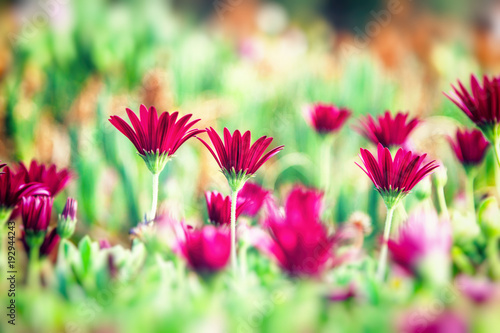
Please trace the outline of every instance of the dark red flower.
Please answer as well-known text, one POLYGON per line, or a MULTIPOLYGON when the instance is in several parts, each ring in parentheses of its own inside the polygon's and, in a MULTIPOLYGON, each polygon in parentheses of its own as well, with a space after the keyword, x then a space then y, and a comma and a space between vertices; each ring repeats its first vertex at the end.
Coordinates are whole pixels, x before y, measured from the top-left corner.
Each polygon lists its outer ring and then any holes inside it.
POLYGON ((453 102, 482 130, 490 141, 494 141, 495 132, 494 128, 500 121, 500 77, 494 77, 491 79, 484 75, 482 87, 475 75, 471 75, 470 81, 471 89, 471 93, 466 89, 460 81, 458 81, 458 88, 452 85, 453 93, 449 95, 444 94, 453 102))
POLYGON ((389 111, 386 111, 384 115, 380 115, 375 121, 370 114, 365 118, 361 120, 360 124, 361 126, 356 128, 359 133, 376 145, 381 144, 385 147, 391 148, 394 147, 399 147, 405 144, 410 134, 415 128, 419 124, 419 120, 416 118, 409 120, 409 114, 399 113, 393 118, 389 111))
POLYGON ((23 227, 26 232, 43 232, 47 231, 50 221, 52 209, 52 205, 53 201, 51 197, 45 196, 37 196, 35 197, 23 197, 20 206, 20 211, 23 223, 23 227))
POLYGON ((461 163, 465 167, 477 166, 481 164, 489 147, 489 142, 485 138, 480 130, 473 129, 469 131, 465 130, 457 130, 456 135, 456 141, 450 138, 449 139, 450 144, 457 158, 461 163))
MULTIPOLYGON (((231 199, 229 195, 225 197, 221 194, 215 191, 211 192, 205 192, 205 197, 206 199, 208 216, 211 223, 215 225, 230 225, 230 221, 231 199)), ((241 214, 247 203, 237 200, 236 213, 236 219, 241 214)))
POLYGON ((263 252, 275 257, 281 267, 289 274, 293 276, 310 275, 317 275, 321 273, 333 257, 332 250, 335 240, 334 236, 330 235, 327 229, 320 219, 320 211, 322 194, 314 190, 295 187, 288 196, 285 207, 285 216, 282 216, 278 209, 270 205, 269 214, 264 223, 270 233, 271 239, 260 239, 255 245, 263 252))
POLYGON ((398 150, 393 160, 389 149, 378 144, 378 161, 367 149, 360 148, 360 157, 365 168, 356 163, 368 176, 384 199, 386 206, 391 207, 397 203, 400 199, 408 194, 413 188, 417 184, 426 176, 432 173, 432 171, 438 167, 438 164, 433 161, 425 163, 426 154, 420 155, 415 154, 402 148, 398 150))
POLYGON ((19 173, 24 174, 24 182, 28 183, 32 182, 36 182, 41 183, 45 185, 49 191, 52 197, 56 196, 59 192, 63 190, 69 182, 71 178, 71 173, 66 169, 62 169, 58 171, 54 164, 47 166, 43 164, 39 164, 33 160, 30 165, 29 169, 23 164, 25 163, 20 163, 19 168, 19 173))
POLYGON ((234 131, 233 136, 226 127, 224 130, 224 142, 213 128, 207 128, 206 131, 214 147, 214 151, 208 143, 203 140, 198 138, 207 148, 213 156, 227 179, 232 190, 239 191, 247 180, 268 160, 284 148, 284 146, 277 147, 264 154, 265 150, 269 147, 273 139, 269 137, 264 136, 260 138, 251 145, 251 133, 248 131, 241 135, 239 130, 234 131))
POLYGON ((184 227, 184 233, 185 239, 179 243, 181 253, 188 262, 190 267, 200 273, 211 273, 219 271, 226 267, 230 257, 230 250, 231 246, 229 229, 224 227, 217 227, 210 225, 206 225, 199 229, 184 227))
POLYGON ((316 131, 321 134, 325 134, 332 133, 340 129, 347 119, 350 117, 351 113, 348 109, 344 108, 339 108, 335 106, 321 103, 317 103, 308 107, 305 112, 305 118, 316 131))
POLYGON ((157 110, 153 106, 148 110, 145 105, 140 105, 140 120, 133 111, 127 108, 126 111, 132 126, 132 127, 119 116, 111 116, 109 121, 132 142, 137 150, 139 155, 143 158, 151 172, 155 174, 161 172, 167 161, 177 150, 182 144, 190 138, 204 131, 203 130, 191 129, 200 119, 189 122, 192 115, 188 114, 177 120, 179 113, 175 112, 171 114, 167 112, 163 112, 158 119, 157 110))
POLYGON ((245 203, 243 209, 242 214, 247 216, 254 217, 256 216, 266 201, 271 199, 271 192, 263 188, 259 185, 255 183, 251 182, 246 182, 245 184, 238 194, 238 204, 240 201, 245 203))
POLYGON ((10 211, 18 205, 23 197, 36 196, 46 196, 51 195, 44 184, 32 182, 30 183, 25 183, 24 173, 20 172, 17 173, 13 171, 7 166, 4 173, 0 175, 0 209, 10 211))

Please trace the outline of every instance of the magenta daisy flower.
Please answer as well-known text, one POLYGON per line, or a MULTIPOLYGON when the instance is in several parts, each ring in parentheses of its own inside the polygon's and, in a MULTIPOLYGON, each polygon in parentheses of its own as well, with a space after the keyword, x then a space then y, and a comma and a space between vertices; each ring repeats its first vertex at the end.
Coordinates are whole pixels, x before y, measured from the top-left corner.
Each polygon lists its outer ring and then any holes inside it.
POLYGON ((356 128, 358 132, 375 145, 381 144, 385 147, 390 148, 403 146, 406 142, 409 136, 419 123, 418 118, 409 119, 409 114, 397 113, 394 118, 389 111, 386 111, 384 115, 380 115, 375 121, 370 114, 360 122, 360 126, 356 128))
POLYGON ((0 174, 0 222, 5 221, 18 215, 18 211, 14 211, 16 207, 21 201, 23 197, 36 196, 47 196, 50 194, 45 185, 40 183, 25 183, 24 178, 24 174, 20 172, 18 173, 13 172, 9 167, 6 167, 4 173, 0 174))
MULTIPOLYGON (((212 224, 217 225, 230 225, 231 205, 231 200, 230 196, 225 196, 215 191, 211 192, 205 192, 205 195, 209 220, 212 224)), ((236 208, 236 219, 241 214, 247 203, 238 201, 236 208)))
POLYGON ((453 92, 445 95, 461 109, 483 132, 490 142, 497 141, 499 136, 500 110, 500 77, 494 77, 490 79, 486 76, 483 77, 482 86, 475 75, 471 75, 470 82, 471 88, 469 92, 459 80, 458 87, 452 86, 453 92))
POLYGON ((132 126, 132 127, 119 116, 111 116, 109 121, 133 143, 138 153, 144 160, 148 168, 153 174, 157 174, 161 172, 169 159, 185 141, 204 131, 192 128, 200 119, 189 121, 192 116, 191 114, 186 115, 177 120, 179 113, 175 112, 171 114, 164 112, 158 117, 157 110, 153 106, 148 110, 145 105, 140 105, 140 118, 131 110, 127 108, 126 111, 132 126))
POLYGON ((224 130, 224 142, 213 128, 207 128, 206 131, 214 148, 213 150, 208 143, 202 139, 198 138, 208 149, 221 169, 222 172, 227 179, 232 190, 239 191, 247 180, 268 160, 284 148, 284 146, 280 146, 273 149, 266 153, 265 152, 274 138, 264 136, 260 138, 251 145, 251 133, 247 130, 242 136, 239 130, 234 131, 233 136, 226 127, 224 130))
POLYGON ((264 153, 274 139, 264 136, 260 138, 252 144, 250 130, 241 135, 238 129, 232 135, 227 128, 224 128, 224 142, 213 128, 207 128, 206 131, 214 148, 213 150, 209 144, 202 139, 198 138, 208 149, 218 164, 227 180, 232 191, 231 202, 231 259, 233 271, 237 271, 236 246, 236 205, 238 198, 238 193, 242 188, 247 180, 269 159, 283 149, 283 145, 264 153))
POLYGON ((229 230, 224 227, 217 227, 210 225, 206 225, 199 229, 195 229, 188 226, 184 228, 184 240, 179 243, 181 253, 187 261, 190 267, 199 273, 213 273, 221 270, 225 268, 229 260, 231 247, 229 230))
POLYGON ((48 196, 39 196, 35 197, 23 197, 20 206, 20 211, 22 219, 23 239, 25 239, 27 246, 31 249, 39 250, 45 239, 51 216, 53 199, 48 196))
POLYGON ((264 222, 271 235, 271 239, 262 239, 255 244, 261 251, 274 257, 283 270, 292 276, 315 275, 321 274, 332 257, 332 250, 335 240, 334 236, 329 234, 327 229, 320 219, 320 213, 322 197, 322 193, 315 190, 295 187, 289 195, 286 202, 284 217, 277 208, 270 207, 270 213, 264 222))
POLYGON ((58 193, 64 189, 71 179, 71 175, 70 171, 66 169, 62 169, 58 171, 56 165, 53 164, 49 166, 44 165, 37 162, 33 160, 28 169, 25 164, 21 162, 19 165, 19 170, 18 172, 24 175, 24 180, 26 183, 35 182, 41 183, 45 185, 49 191, 52 197, 56 196, 58 193))
POLYGON ((434 161, 425 162, 427 154, 419 155, 414 154, 410 151, 400 148, 393 159, 389 150, 380 143, 378 146, 378 161, 367 149, 360 148, 360 155, 364 168, 360 164, 356 163, 368 176, 375 186, 377 190, 382 196, 388 208, 391 208, 410 192, 424 177, 432 173, 439 165, 434 161))
POLYGON ((456 140, 449 138, 450 144, 457 158, 466 169, 480 165, 483 161, 490 144, 485 138, 480 130, 475 130, 466 131, 457 130, 456 135, 456 140))
POLYGON ((339 130, 351 115, 351 113, 348 109, 344 108, 339 108, 333 105, 325 104, 321 103, 317 103, 307 107, 304 113, 307 122, 320 134, 326 134, 333 133, 339 130))
POLYGON ((450 265, 450 254, 452 243, 452 230, 449 221, 440 221, 435 211, 428 212, 418 212, 411 215, 408 220, 400 227, 397 239, 388 241, 388 247, 393 260, 401 267, 413 275, 429 277, 432 275, 439 279, 448 277, 448 272, 450 265))
POLYGON ((251 217, 255 217, 266 202, 271 199, 271 191, 266 190, 258 184, 251 182, 246 182, 242 189, 238 194, 238 204, 240 201, 244 203, 242 214, 251 217))

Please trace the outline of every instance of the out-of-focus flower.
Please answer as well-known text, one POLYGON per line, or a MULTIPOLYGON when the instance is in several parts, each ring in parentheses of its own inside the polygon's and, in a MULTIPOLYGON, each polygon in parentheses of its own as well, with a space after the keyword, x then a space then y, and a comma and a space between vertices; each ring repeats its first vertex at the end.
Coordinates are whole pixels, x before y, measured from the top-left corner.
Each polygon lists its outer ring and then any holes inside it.
POLYGON ((471 75, 470 81, 471 89, 471 93, 466 89, 460 81, 458 81, 458 88, 452 85, 453 91, 451 94, 444 94, 453 102, 480 128, 491 143, 497 140, 499 135, 498 126, 500 122, 500 77, 494 77, 491 79, 486 76, 483 77, 482 86, 475 75, 471 75))
POLYGON ((383 146, 388 148, 399 147, 405 144, 410 134, 420 122, 417 118, 412 119, 408 119, 409 115, 408 113, 397 113, 394 118, 389 111, 386 111, 384 115, 380 115, 375 121, 370 114, 365 118, 361 120, 360 124, 361 126, 356 128, 358 132, 375 145, 382 144, 383 146))
POLYGON ((99 248, 102 249, 107 249, 112 247, 110 243, 107 239, 101 239, 99 242, 99 248))
POLYGON ((57 232, 55 228, 48 233, 47 234, 40 248, 40 257, 45 257, 50 255, 53 250, 58 244, 60 240, 60 237, 57 232))
POLYGON ((363 234, 368 235, 372 232, 373 227, 372 229, 371 218, 367 214, 359 211, 352 213, 347 222, 350 226, 351 225, 357 229, 359 229, 363 234))
POLYGON ((59 192, 63 190, 69 182, 71 178, 71 174, 69 170, 65 169, 62 169, 58 171, 56 165, 53 164, 49 166, 44 165, 37 162, 33 160, 28 169, 24 163, 20 163, 19 168, 19 173, 24 175, 24 183, 36 182, 41 183, 45 185, 49 191, 52 197, 56 196, 59 192))
POLYGON ((360 157, 365 168, 356 163, 368 176, 375 186, 377 190, 382 196, 387 207, 390 208, 396 204, 412 190, 414 186, 420 182, 424 177, 432 173, 432 171, 439 166, 433 161, 425 163, 426 154, 420 155, 415 154, 400 147, 393 160, 389 149, 380 144, 378 146, 378 160, 366 149, 360 149, 360 157))
POLYGON ((263 188, 259 185, 255 183, 251 182, 246 182, 245 184, 238 194, 238 204, 240 201, 244 203, 242 214, 247 216, 254 217, 258 214, 265 202, 271 198, 271 192, 263 188))
POLYGON ((477 304, 483 304, 489 302, 493 298, 494 298, 497 291, 497 287, 496 284, 484 277, 472 277, 464 274, 459 276, 454 280, 458 289, 467 297, 472 301, 477 304))
POLYGON ((450 223, 446 220, 440 221, 435 211, 420 211, 411 215, 406 223, 400 227, 397 239, 389 240, 388 243, 389 250, 394 261, 408 272, 418 276, 422 276, 433 279, 432 281, 441 282, 445 281, 449 277, 450 259, 450 254, 452 243, 452 229, 450 223))
POLYGON ((339 130, 350 116, 351 112, 345 108, 339 108, 333 105, 326 104, 320 103, 315 104, 311 105, 306 108, 304 114, 306 121, 320 134, 326 134, 333 133, 339 130))
POLYGON ((325 269, 332 256, 331 252, 335 241, 333 236, 329 234, 327 229, 320 219, 322 194, 318 191, 297 186, 292 191, 287 198, 284 217, 277 208, 269 204, 269 214, 264 223, 270 233, 270 238, 262 237, 254 241, 256 247, 265 253, 274 257, 283 270, 292 276, 313 275, 318 275, 325 269))
POLYGON ((429 319, 419 316, 417 320, 413 314, 408 315, 404 320, 399 331, 403 333, 442 333, 446 332, 461 333, 468 333, 469 329, 467 324, 464 320, 462 316, 449 311, 445 311, 437 316, 430 317, 429 319))
POLYGON ((36 196, 48 196, 50 194, 45 185, 38 183, 25 183, 24 178, 24 174, 14 172, 7 166, 4 173, 0 174, 0 210, 2 218, 1 220, 4 221, 10 218, 12 213, 15 218, 13 211, 20 202, 23 197, 36 196))
MULTIPOLYGON (((215 191, 211 192, 205 192, 205 197, 206 199, 208 216, 211 223, 215 225, 230 225, 231 199, 229 195, 225 197, 221 194, 215 191)), ((236 210, 236 217, 237 219, 245 207, 245 202, 238 200, 236 210)))
POLYGON ((226 127, 224 130, 224 142, 213 128, 207 128, 206 131, 215 149, 212 149, 208 143, 202 139, 198 138, 208 149, 220 167, 222 172, 227 179, 232 190, 239 191, 247 180, 268 160, 284 148, 284 146, 280 146, 273 149, 266 153, 265 152, 274 138, 264 136, 260 138, 251 145, 251 133, 247 130, 242 136, 239 130, 234 131, 233 136, 226 127))
POLYGON ((115 127, 131 141, 146 164, 148 168, 153 174, 157 174, 161 172, 169 159, 185 141, 202 132, 204 130, 191 129, 200 119, 194 120, 188 123, 192 115, 188 114, 177 120, 178 112, 171 113, 163 112, 158 119, 157 110, 153 106, 148 110, 145 105, 140 105, 140 120, 133 111, 127 108, 126 111, 133 128, 119 116, 111 116, 109 120, 115 127))
POLYGON ((77 221, 76 213, 77 211, 77 201, 72 198, 68 198, 64 208, 62 214, 59 215, 57 227, 57 232, 61 238, 69 238, 73 235, 77 221))
POLYGON ((206 225, 199 229, 195 229, 188 226, 184 228, 184 240, 180 241, 179 247, 182 255, 187 261, 190 267, 199 273, 213 273, 221 270, 225 268, 229 260, 230 256, 231 242, 229 229, 225 227, 217 227, 210 225, 206 225))
MULTIPOLYGON (((0 163, 0 170, 5 167, 7 165, 5 163, 1 163, 1 160, 0 163)), ((5 172, 1 171, 0 172, 0 174, 3 174, 5 172)))
POLYGON ((490 144, 484 137, 481 131, 473 129, 469 131, 465 130, 457 130, 456 135, 456 140, 449 138, 450 144, 457 158, 466 169, 480 165, 483 161, 490 144))

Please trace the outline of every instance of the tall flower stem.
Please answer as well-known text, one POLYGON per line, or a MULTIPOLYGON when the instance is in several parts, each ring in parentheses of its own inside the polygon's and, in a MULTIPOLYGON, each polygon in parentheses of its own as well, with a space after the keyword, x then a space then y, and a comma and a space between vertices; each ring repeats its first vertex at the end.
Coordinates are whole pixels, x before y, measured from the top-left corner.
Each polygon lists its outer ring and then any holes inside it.
POLYGON ((31 247, 30 252, 28 264, 28 269, 27 282, 28 286, 34 289, 38 289, 39 285, 39 257, 40 245, 36 245, 31 247))
POLYGON ((387 214, 385 223, 384 232, 383 242, 380 254, 376 275, 377 281, 383 281, 386 269, 387 264, 388 250, 388 242, 390 235, 391 227, 394 211, 397 205, 395 205, 387 209, 387 214))
POLYGON ((444 186, 443 186, 439 184, 439 185, 436 186, 436 189, 439 207, 440 211, 443 215, 446 220, 450 219, 449 218, 449 214, 447 206, 446 201, 444 190, 444 186))
POLYGON ((159 177, 159 173, 153 173, 152 188, 152 206, 150 214, 150 220, 154 220, 156 216, 158 197, 159 177))
POLYGON ((492 278, 496 281, 500 280, 500 254, 498 250, 498 244, 500 240, 500 235, 496 235, 489 237, 487 244, 486 253, 490 267, 490 271, 492 278))
POLYGON ((234 190, 232 191, 231 200, 231 213, 230 217, 231 239, 231 246, 230 257, 232 269, 235 274, 237 273, 238 265, 237 266, 236 244, 236 213, 237 197, 239 190, 234 190))
POLYGON ((474 192, 474 182, 476 177, 476 173, 474 169, 470 169, 466 171, 466 189, 465 187, 466 192, 467 208, 473 212, 475 217, 475 213, 474 192))
POLYGON ((322 139, 320 150, 320 168, 321 166, 320 175, 319 186, 324 189, 325 193, 324 195, 326 200, 328 200, 330 188, 331 176, 330 178, 331 170, 331 154, 333 138, 330 136, 321 137, 322 139))

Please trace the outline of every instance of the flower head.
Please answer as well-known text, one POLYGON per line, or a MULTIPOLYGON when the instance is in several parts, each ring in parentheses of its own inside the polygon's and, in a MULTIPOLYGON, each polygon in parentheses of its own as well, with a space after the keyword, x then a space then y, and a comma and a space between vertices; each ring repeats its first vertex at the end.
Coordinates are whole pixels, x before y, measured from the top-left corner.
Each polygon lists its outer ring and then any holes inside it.
POLYGON ((420 155, 415 154, 400 147, 393 160, 389 148, 385 148, 380 143, 378 146, 378 160, 366 149, 360 149, 360 155, 364 168, 356 163, 368 176, 371 180, 389 208, 394 206, 397 203, 411 191, 415 185, 419 183, 424 177, 432 173, 438 166, 435 161, 425 162, 426 154, 420 155))
POLYGON ((77 208, 77 201, 72 198, 68 198, 64 207, 62 214, 59 215, 57 227, 57 231, 60 237, 65 238, 70 238, 74 232, 77 220, 76 216, 77 208))
POLYGON ((411 215, 406 223, 400 227, 397 239, 388 241, 388 247, 394 261, 408 272, 417 275, 428 274, 430 269, 436 277, 447 277, 448 270, 450 262, 450 254, 452 243, 452 229, 450 223, 446 220, 440 221, 435 211, 420 211, 411 215), (438 272, 441 268, 442 272, 438 272))
POLYGON ((50 196, 38 196, 36 197, 23 197, 19 209, 21 214, 23 225, 24 238, 29 248, 41 246, 45 239, 49 225, 51 216, 53 200, 50 196))
POLYGON ((500 77, 495 77, 490 79, 486 76, 483 77, 482 86, 475 75, 471 75, 470 81, 471 89, 470 93, 459 80, 458 82, 458 88, 452 85, 453 91, 451 94, 444 94, 453 102, 482 130, 490 141, 493 142, 494 136, 500 134, 495 132, 495 128, 500 121, 500 77))
POLYGON ((339 108, 335 106, 321 103, 317 103, 306 108, 305 113, 305 117, 308 122, 318 133, 323 134, 327 134, 335 132, 339 130, 345 122, 351 115, 351 113, 348 109, 344 108, 339 108))
POLYGON ((25 164, 21 162, 19 166, 19 173, 24 175, 24 181, 27 183, 33 182, 37 182, 45 185, 49 191, 52 197, 56 196, 59 192, 63 190, 69 182, 71 178, 71 173, 66 169, 57 170, 56 165, 53 164, 49 166, 44 165, 37 162, 33 160, 28 169, 25 164))
POLYGON ((380 115, 375 121, 370 114, 365 119, 361 120, 360 127, 357 128, 357 131, 370 141, 376 145, 381 144, 385 147, 390 148, 395 147, 399 147, 405 144, 410 134, 416 127, 419 123, 419 119, 408 119, 409 114, 399 113, 393 118, 389 111, 386 111, 384 115, 380 115))
MULTIPOLYGON (((208 215, 210 222, 216 225, 230 225, 230 220, 231 200, 230 196, 225 196, 215 191, 211 192, 205 192, 205 195, 207 206, 208 215)), ((245 202, 238 200, 236 210, 236 219, 240 215, 245 207, 245 202)))
POLYGON ((213 156, 221 169, 222 172, 227 179, 232 190, 239 191, 247 180, 268 160, 284 148, 284 146, 280 146, 273 149, 266 153, 264 153, 274 139, 264 136, 260 138, 252 144, 250 131, 245 132, 242 136, 239 130, 234 131, 233 136, 226 127, 224 130, 224 142, 213 128, 207 128, 206 131, 215 149, 211 148, 209 144, 202 139, 198 138, 207 148, 213 156))
POLYGON ((256 216, 262 207, 271 197, 271 192, 263 188, 259 185, 255 183, 251 182, 246 182, 241 190, 238 195, 238 202, 244 202, 244 206, 242 212, 242 214, 247 216, 254 217, 256 216))
POLYGON ((334 244, 334 237, 329 234, 325 226, 320 219, 320 211, 322 194, 315 190, 302 188, 297 186, 292 191, 287 198, 284 217, 277 208, 270 205, 270 212, 264 224, 269 230, 270 238, 261 238, 255 245, 262 251, 273 256, 281 267, 292 276, 311 275, 319 275, 332 257, 331 251, 334 244))
POLYGON ((429 319, 425 319, 415 320, 420 316, 415 316, 416 313, 422 313, 422 310, 416 310, 406 316, 401 324, 398 332, 407 333, 442 333, 446 332, 461 333, 468 333, 470 330, 463 316, 446 310, 443 312, 439 312, 437 316, 430 316, 429 319))
POLYGON ((211 225, 206 225, 199 229, 184 227, 184 240, 180 242, 180 251, 187 261, 190 267, 200 273, 212 273, 222 270, 227 264, 229 260, 231 246, 229 229, 224 227, 218 227, 211 225))
POLYGON ((498 287, 494 282, 489 280, 485 277, 474 277, 463 274, 456 277, 455 281, 459 290, 468 298, 476 304, 484 304, 488 302, 494 298, 496 294, 498 287))
POLYGON ((109 121, 133 143, 138 153, 143 159, 151 172, 154 174, 161 172, 169 159, 186 140, 204 131, 191 128, 201 119, 197 119, 190 122, 191 114, 186 115, 177 120, 179 113, 175 112, 171 114, 167 112, 163 112, 158 119, 157 110, 153 106, 148 110, 145 105, 140 105, 140 118, 131 110, 127 108, 126 111, 132 125, 132 127, 119 116, 111 116, 109 121))
POLYGON ((25 183, 24 173, 20 172, 16 173, 7 166, 4 173, 0 174, 0 209, 2 210, 11 212, 20 202, 23 197, 36 196, 48 196, 50 194, 45 185, 37 182, 25 183))
POLYGON ((466 168, 480 165, 483 161, 489 146, 489 142, 484 137, 481 131, 473 129, 475 130, 465 131, 458 130, 456 133, 456 141, 450 138, 449 141, 452 148, 457 158, 464 167, 466 168))

